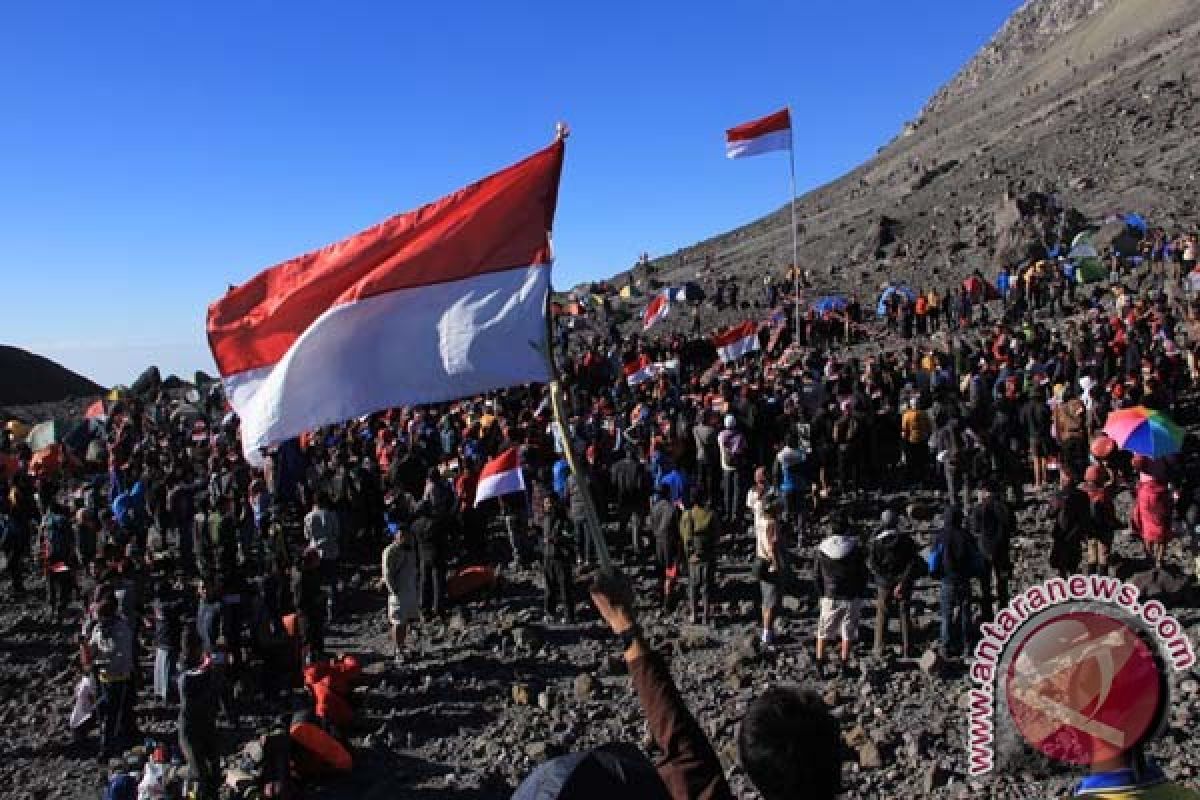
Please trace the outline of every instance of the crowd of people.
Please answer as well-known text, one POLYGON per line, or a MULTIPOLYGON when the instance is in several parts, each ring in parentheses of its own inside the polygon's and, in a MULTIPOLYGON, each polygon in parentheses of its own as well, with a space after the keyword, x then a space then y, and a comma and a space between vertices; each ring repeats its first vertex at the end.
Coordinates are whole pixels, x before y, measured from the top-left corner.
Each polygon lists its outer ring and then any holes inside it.
MULTIPOLYGON (((785 596, 819 597, 813 645, 821 673, 841 671, 857 657, 862 603, 875 597, 872 655, 909 657, 932 643, 949 659, 967 653, 978 627, 1008 602, 1018 510, 1035 503, 1049 524, 1047 567, 1060 573, 1112 571, 1114 537, 1129 526, 1151 566, 1164 567, 1181 551, 1168 548, 1181 520, 1197 523, 1196 470, 1181 458, 1132 457, 1101 432, 1110 412, 1139 404, 1181 418, 1196 377, 1195 237, 1173 252, 1154 237, 1144 263, 1112 257, 1110 281, 1082 287, 1067 264, 1052 260, 945 292, 892 293, 880 326, 856 310, 807 314, 794 338, 787 282, 770 286, 755 354, 723 364, 709 339, 689 333, 622 335, 600 307, 586 326, 554 340, 570 413, 562 427, 553 419, 547 386, 525 386, 437 406, 394 409, 314 431, 263 453, 264 467, 252 468, 241 451, 237 422, 215 388, 205 400, 208 428, 174 412, 180 398, 163 388, 123 396, 106 408, 102 458, 87 471, 30 472, 33 452, 5 431, 0 446, 18 465, 0 491, 0 530, 13 599, 23 600, 31 573, 45 589, 45 620, 58 625, 95 692, 94 710, 73 723, 80 742, 97 726, 96 753, 105 760, 137 742, 139 696, 178 708, 179 742, 200 798, 216 797, 220 783, 218 717, 236 728, 241 708, 285 709, 304 666, 326 658, 326 631, 341 618, 348 564, 380 564, 395 662, 401 669, 420 625, 446 615, 449 581, 466 565, 493 565, 538 573, 548 622, 578 625, 587 597, 620 639, 653 734, 669 757, 657 771, 621 748, 542 768, 519 795, 590 769, 655 797, 729 796, 719 761, 635 623, 638 606, 711 627, 732 623, 736 615, 718 589, 717 574, 738 559, 758 584, 762 645, 776 647, 785 596), (914 586, 931 572, 910 524, 923 498, 943 498, 936 569, 941 601, 940 640, 921 642, 908 616, 914 586), (475 492, 485 463, 517 447, 527 490, 476 503, 475 492), (580 571, 598 563, 603 548, 630 572, 654 570, 655 592, 638 598, 610 572, 584 590, 580 571), (623 366, 643 358, 672 367, 631 386, 623 366), (1133 497, 1130 519, 1120 520, 1114 499, 1127 490, 1133 497), (888 623, 899 617, 899 651, 889 648, 888 623), (579 453, 580 474, 569 470, 565 447, 579 453)), ((836 723, 812 692, 780 688, 766 694, 746 713, 740 740, 743 765, 765 797, 833 796, 839 781, 836 723)))

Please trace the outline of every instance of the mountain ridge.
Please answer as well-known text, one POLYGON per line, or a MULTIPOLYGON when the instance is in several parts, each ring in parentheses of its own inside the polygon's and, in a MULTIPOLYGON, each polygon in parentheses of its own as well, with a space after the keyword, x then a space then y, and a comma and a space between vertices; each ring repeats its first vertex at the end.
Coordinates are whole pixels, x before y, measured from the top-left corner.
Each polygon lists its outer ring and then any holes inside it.
MULTIPOLYGON (((1030 0, 1014 13, 984 47, 928 99, 920 114, 872 157, 840 177, 797 197, 799 264, 811 274, 810 294, 870 288, 889 280, 944 287, 975 269, 992 271, 1000 262, 1014 262, 1033 230, 1017 209, 1031 194, 1056 194, 1072 212, 1072 220, 1101 222, 1115 211, 1136 211, 1170 230, 1195 223, 1197 179, 1194 167, 1200 148, 1188 133, 1200 125, 1200 109, 1188 78, 1200 68, 1200 22, 1189 0, 1030 0)), ((791 262, 790 212, 786 205, 770 214, 616 274, 615 283, 653 278, 663 283, 745 281, 770 272, 780 276, 791 262)))

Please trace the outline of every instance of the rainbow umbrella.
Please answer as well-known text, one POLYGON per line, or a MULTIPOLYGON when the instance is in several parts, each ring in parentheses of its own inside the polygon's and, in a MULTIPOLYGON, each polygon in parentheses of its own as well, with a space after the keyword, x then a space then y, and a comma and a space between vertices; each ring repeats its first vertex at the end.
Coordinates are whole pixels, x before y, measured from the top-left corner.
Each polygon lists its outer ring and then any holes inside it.
POLYGON ((1103 431, 1121 448, 1151 458, 1159 458, 1180 452, 1185 434, 1179 426, 1162 412, 1141 406, 1110 412, 1103 431))

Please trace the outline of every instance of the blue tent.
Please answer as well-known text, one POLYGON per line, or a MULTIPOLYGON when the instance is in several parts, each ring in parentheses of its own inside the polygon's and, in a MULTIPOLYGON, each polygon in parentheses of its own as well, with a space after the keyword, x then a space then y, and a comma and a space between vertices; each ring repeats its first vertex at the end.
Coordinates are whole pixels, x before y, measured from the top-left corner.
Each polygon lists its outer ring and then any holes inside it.
POLYGON ((1148 224, 1141 215, 1134 213, 1127 213, 1123 215, 1123 219, 1126 225, 1139 231, 1144 235, 1148 229, 1148 224))
POLYGON ((848 300, 843 296, 835 295, 821 297, 814 301, 812 308, 819 313, 826 313, 832 311, 844 311, 848 305, 848 300))
POLYGON ((886 316, 887 312, 887 303, 893 294, 898 293, 907 298, 910 303, 915 303, 917 296, 916 292, 907 286, 901 285, 888 285, 883 291, 878 301, 876 310, 878 316, 886 316))

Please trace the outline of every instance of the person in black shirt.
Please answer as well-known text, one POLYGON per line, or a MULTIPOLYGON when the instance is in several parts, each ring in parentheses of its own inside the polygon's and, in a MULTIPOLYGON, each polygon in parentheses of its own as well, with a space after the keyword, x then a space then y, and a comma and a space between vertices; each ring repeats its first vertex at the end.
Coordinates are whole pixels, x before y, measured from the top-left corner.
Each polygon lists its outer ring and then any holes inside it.
POLYGON ((543 536, 543 567, 545 586, 544 609, 547 619, 552 618, 561 602, 564 607, 564 616, 569 625, 575 622, 575 605, 572 568, 575 555, 575 547, 572 522, 568 519, 555 495, 549 492, 544 499, 543 536))
POLYGON ((940 592, 941 608, 941 622, 940 639, 944 654, 951 655, 961 652, 969 646, 971 629, 971 582, 973 546, 968 533, 963 526, 963 515, 960 506, 952 504, 946 508, 939 544, 942 549, 942 575, 940 592))
POLYGON ((182 638, 181 647, 183 654, 178 682, 180 701, 179 713, 177 722, 180 748, 188 764, 191 777, 197 784, 196 797, 200 800, 217 800, 221 775, 219 747, 216 724, 216 713, 219 702, 219 694, 211 664, 204 656, 199 635, 189 629, 182 638))
POLYGON ((153 677, 154 696, 164 705, 169 702, 172 682, 177 664, 183 628, 183 604, 166 582, 160 582, 156 588, 152 609, 154 629, 153 641, 155 649, 155 659, 153 677))

